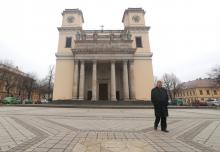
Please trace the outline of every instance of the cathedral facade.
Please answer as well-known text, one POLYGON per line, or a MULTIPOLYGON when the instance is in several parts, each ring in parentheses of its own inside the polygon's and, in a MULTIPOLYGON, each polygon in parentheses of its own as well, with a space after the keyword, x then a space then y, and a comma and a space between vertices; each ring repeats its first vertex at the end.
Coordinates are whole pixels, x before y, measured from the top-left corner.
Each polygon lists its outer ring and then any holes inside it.
POLYGON ((83 30, 82 25, 84 22, 83 14, 81 10, 77 9, 65 9, 62 13, 63 19, 62 26, 58 28, 59 34, 58 50, 56 54, 56 63, 55 78, 53 96, 53 100, 90 100, 94 101, 101 100, 116 101, 121 100, 125 101, 150 100, 150 93, 153 86, 152 54, 150 50, 148 35, 149 27, 145 25, 145 11, 140 8, 127 8, 123 14, 122 21, 124 25, 124 29, 120 30, 83 30))

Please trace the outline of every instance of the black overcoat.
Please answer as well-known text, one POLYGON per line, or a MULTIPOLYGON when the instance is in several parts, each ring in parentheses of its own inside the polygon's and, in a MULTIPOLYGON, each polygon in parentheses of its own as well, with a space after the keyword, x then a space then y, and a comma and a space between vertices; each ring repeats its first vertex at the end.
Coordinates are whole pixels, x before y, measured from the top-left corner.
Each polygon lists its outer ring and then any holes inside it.
POLYGON ((151 101, 154 106, 155 114, 155 116, 163 117, 167 117, 168 115, 168 110, 167 105, 168 107, 168 99, 169 101, 168 95, 166 89, 165 89, 161 87, 161 88, 156 87, 152 89, 151 94, 151 101))

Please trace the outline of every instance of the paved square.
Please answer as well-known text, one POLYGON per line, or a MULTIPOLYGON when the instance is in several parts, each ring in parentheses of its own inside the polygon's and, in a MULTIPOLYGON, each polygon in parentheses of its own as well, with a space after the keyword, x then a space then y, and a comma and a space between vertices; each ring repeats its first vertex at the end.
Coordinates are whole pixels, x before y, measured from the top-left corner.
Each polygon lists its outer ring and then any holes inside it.
POLYGON ((169 109, 168 127, 169 133, 164 133, 159 130, 155 132, 153 129, 154 113, 152 109, 91 109, 69 108, 57 108, 35 107, 6 107, 2 106, 0 109, 0 151, 19 152, 163 152, 167 151, 174 152, 191 152, 196 151, 215 152, 220 151, 220 110, 186 109, 169 109))

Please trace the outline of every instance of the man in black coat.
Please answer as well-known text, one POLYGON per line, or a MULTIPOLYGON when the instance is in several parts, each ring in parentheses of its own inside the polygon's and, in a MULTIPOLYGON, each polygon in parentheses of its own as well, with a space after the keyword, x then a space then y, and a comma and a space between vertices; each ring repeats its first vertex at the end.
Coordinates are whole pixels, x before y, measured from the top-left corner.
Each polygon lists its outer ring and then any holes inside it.
POLYGON ((167 129, 167 124, 166 119, 168 116, 168 107, 167 109, 168 103, 168 95, 166 89, 165 90, 162 86, 162 82, 161 81, 157 81, 157 83, 156 87, 151 90, 151 102, 152 102, 154 106, 155 115, 156 119, 155 117, 154 129, 157 130, 158 125, 161 119, 161 130, 164 132, 168 132, 167 129))

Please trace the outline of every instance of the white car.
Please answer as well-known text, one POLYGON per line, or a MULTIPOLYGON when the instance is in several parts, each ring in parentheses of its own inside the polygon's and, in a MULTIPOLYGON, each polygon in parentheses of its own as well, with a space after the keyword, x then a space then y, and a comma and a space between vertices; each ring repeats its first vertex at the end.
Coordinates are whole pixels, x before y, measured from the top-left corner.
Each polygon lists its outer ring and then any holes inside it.
POLYGON ((207 102, 208 106, 220 106, 220 101, 219 100, 215 100, 213 101, 209 101, 207 102))
POLYGON ((45 99, 41 99, 41 103, 44 104, 49 102, 45 99))

